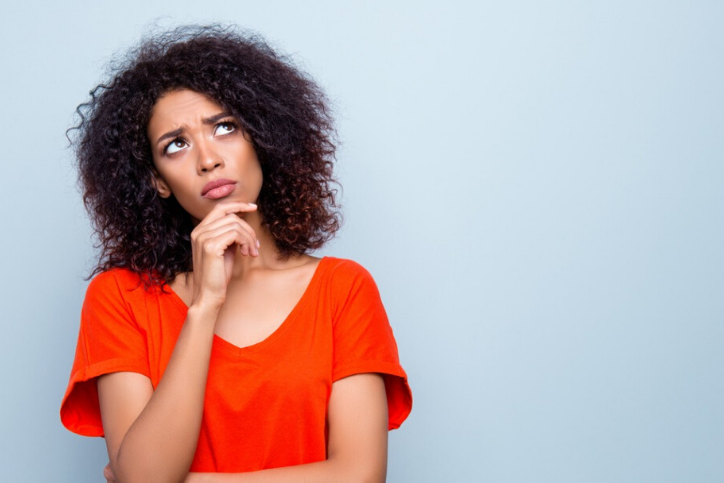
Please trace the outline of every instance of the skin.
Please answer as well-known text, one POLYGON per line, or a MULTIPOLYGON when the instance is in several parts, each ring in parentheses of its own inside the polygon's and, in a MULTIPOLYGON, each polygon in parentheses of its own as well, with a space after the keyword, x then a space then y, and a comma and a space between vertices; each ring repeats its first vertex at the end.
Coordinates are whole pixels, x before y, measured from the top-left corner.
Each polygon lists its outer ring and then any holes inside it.
POLYGON ((166 93, 155 104, 147 130, 153 153, 155 185, 161 197, 174 196, 191 216, 195 226, 191 234, 194 272, 180 275, 169 285, 188 306, 188 314, 166 370, 155 391, 148 377, 136 373, 122 372, 101 376, 97 381, 104 432, 110 461, 103 474, 108 481, 134 482, 139 481, 170 482, 385 481, 387 459, 387 405, 383 378, 378 374, 356 374, 333 383, 328 409, 328 458, 323 462, 242 474, 188 473, 194 454, 200 428, 205 385, 214 333, 241 348, 264 340, 278 328, 302 296, 320 260, 303 254, 281 261, 271 236, 263 227, 255 204, 262 186, 262 170, 251 142, 217 103, 188 89, 166 93), (236 182, 234 192, 215 201, 202 197, 203 187, 211 180, 225 178, 236 182))

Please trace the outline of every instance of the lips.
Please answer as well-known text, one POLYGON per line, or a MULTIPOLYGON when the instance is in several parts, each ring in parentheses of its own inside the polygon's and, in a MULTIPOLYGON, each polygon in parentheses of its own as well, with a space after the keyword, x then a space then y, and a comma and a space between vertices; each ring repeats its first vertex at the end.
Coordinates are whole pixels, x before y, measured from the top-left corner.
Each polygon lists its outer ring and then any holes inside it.
POLYGON ((217 199, 226 196, 235 190, 236 182, 232 180, 221 178, 209 182, 203 187, 201 195, 206 198, 213 199, 217 199))

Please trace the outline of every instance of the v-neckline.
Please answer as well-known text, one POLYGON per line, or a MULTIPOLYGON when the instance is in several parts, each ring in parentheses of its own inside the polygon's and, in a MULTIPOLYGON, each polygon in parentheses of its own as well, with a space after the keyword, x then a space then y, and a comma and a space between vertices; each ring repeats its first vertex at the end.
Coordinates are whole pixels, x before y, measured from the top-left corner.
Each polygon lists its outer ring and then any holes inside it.
MULTIPOLYGON (((325 256, 320 259, 309 282, 300 298, 280 325, 270 334, 262 340, 253 344, 247 346, 241 347, 234 344, 214 333, 214 339, 218 344, 219 348, 237 355, 242 352, 250 351, 254 351, 272 342, 282 334, 296 317, 296 313, 300 310, 310 296, 313 288, 317 284, 322 272, 322 265, 326 263, 328 257, 325 256)), ((179 308, 186 314, 189 308, 180 296, 175 292, 171 286, 167 284, 168 293, 179 308)))

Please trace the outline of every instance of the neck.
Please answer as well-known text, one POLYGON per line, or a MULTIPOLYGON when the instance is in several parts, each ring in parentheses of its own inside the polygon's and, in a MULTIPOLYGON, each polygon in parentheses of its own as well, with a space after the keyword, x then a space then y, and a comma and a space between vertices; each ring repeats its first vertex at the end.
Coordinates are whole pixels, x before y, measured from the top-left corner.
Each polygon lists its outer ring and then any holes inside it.
POLYGON ((266 227, 261 224, 261 217, 258 212, 238 214, 243 220, 247 222, 254 231, 260 244, 258 257, 243 255, 237 250, 235 256, 232 278, 240 279, 250 272, 256 270, 277 270, 297 265, 308 257, 301 255, 294 255, 284 260, 280 260, 280 253, 275 244, 273 237, 266 227))

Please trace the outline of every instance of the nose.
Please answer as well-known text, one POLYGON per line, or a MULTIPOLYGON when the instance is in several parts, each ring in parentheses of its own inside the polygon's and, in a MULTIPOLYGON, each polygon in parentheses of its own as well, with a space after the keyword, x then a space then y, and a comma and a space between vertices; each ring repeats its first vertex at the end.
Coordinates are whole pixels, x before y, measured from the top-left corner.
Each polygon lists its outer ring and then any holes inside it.
POLYGON ((208 142, 202 142, 197 144, 198 154, 197 171, 201 174, 224 166, 223 158, 218 154, 208 142))

